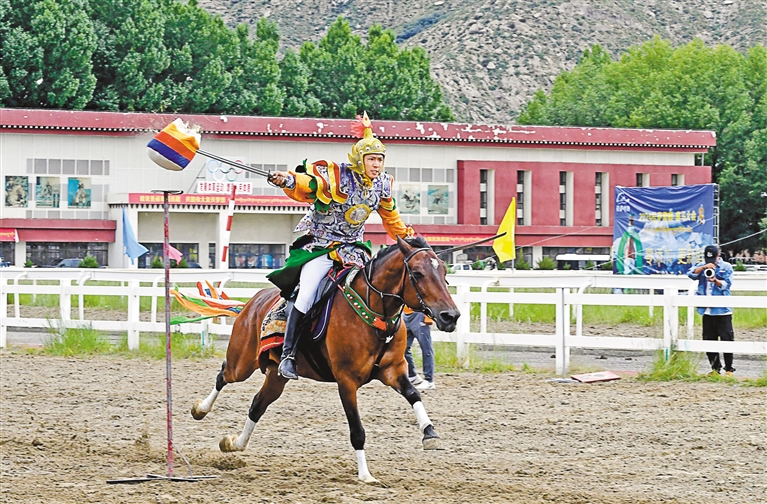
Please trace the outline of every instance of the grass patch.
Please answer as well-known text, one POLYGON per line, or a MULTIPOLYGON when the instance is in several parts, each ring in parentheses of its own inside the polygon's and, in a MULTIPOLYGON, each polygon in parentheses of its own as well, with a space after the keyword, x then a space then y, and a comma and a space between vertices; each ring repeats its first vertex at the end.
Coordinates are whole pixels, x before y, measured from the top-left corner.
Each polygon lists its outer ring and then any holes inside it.
POLYGON ((50 336, 44 344, 43 353, 59 356, 92 355, 109 353, 111 349, 111 344, 100 332, 88 327, 73 328, 51 327, 49 330, 50 336))
MULTIPOLYGON (((134 351, 128 349, 127 335, 123 336, 119 344, 115 347, 114 351, 122 355, 150 359, 161 360, 166 358, 166 346, 165 333, 142 333, 139 343, 139 349, 134 351)), ((191 358, 204 358, 217 356, 218 354, 213 345, 202 347, 199 334, 186 334, 178 332, 171 332, 171 354, 172 358, 186 359, 191 358)))
POLYGON ((700 356, 689 352, 684 352, 672 351, 668 360, 665 359, 665 352, 661 350, 656 353, 650 372, 640 372, 636 378, 641 381, 699 381, 702 377, 697 371, 700 361, 700 356))
POLYGON ((767 371, 766 369, 760 378, 754 379, 744 379, 741 383, 741 385, 751 387, 767 387, 767 371))

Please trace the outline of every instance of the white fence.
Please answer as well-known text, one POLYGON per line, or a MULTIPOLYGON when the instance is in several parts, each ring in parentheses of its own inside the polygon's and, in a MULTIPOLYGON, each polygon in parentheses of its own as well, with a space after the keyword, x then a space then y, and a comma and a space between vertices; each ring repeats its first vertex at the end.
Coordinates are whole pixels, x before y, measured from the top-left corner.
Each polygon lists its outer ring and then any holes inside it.
MULTIPOLYGON (((557 373, 565 373, 569 365, 570 348, 643 350, 672 349, 696 352, 714 351, 767 356, 767 341, 712 342, 693 339, 694 309, 701 299, 693 296, 697 284, 686 277, 668 276, 620 276, 602 272, 475 271, 449 275, 449 283, 456 286, 455 302, 463 315, 455 333, 432 332, 433 341, 455 342, 459 362, 467 364, 469 344, 483 344, 509 346, 547 347, 555 349, 557 373), (663 310, 663 338, 639 338, 616 335, 582 336, 583 305, 622 306, 647 306, 651 316, 656 307, 663 310), (508 303, 512 312, 515 304, 555 305, 556 319, 554 331, 550 334, 487 333, 487 303, 508 303), (480 332, 471 332, 470 306, 475 302, 481 306, 480 332), (641 290, 649 294, 603 294, 586 292, 589 288, 641 290), (685 339, 680 339, 678 309, 687 307, 688 312, 685 339), (553 289, 553 292, 514 292, 520 288, 553 289), (571 318, 575 319, 574 335, 571 326, 571 318), (472 293, 471 287, 480 288, 472 293)), ((157 322, 158 305, 164 310, 164 272, 157 270, 72 269, 65 270, 2 268, 0 274, 0 348, 6 346, 7 328, 47 328, 51 320, 20 317, 19 294, 53 294, 59 296, 60 316, 56 323, 68 327, 89 326, 96 330, 127 332, 129 349, 138 349, 140 332, 165 332, 165 322, 157 322), (116 321, 88 320, 84 318, 83 295, 126 296, 128 307, 126 320, 116 321), (140 297, 151 297, 151 319, 147 323, 139 320, 140 297), (86 285, 88 281, 119 281, 122 285, 112 286, 86 285), (13 295, 13 314, 8 317, 7 294, 13 295), (71 315, 73 300, 78 308, 78 316, 73 319, 71 315), (37 281, 58 281, 58 285, 41 285, 37 281)), ((734 274, 733 293, 757 292, 761 295, 735 295, 725 298, 706 298, 706 305, 767 309, 767 274, 759 273, 734 274)), ((267 283, 265 276, 270 270, 171 270, 171 284, 181 284, 207 280, 223 287, 232 282, 267 283)), ((179 325, 178 330, 188 333, 203 332, 227 336, 231 334, 231 321, 222 316, 220 323, 203 322, 179 325)), ((225 288, 231 298, 249 298, 257 292, 257 288, 225 288)))

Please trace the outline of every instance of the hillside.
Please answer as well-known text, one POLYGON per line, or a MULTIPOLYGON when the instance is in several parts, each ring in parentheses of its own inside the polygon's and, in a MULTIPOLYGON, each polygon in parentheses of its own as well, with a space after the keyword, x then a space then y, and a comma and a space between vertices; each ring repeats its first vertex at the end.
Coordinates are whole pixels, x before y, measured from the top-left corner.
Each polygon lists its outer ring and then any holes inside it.
POLYGON ((210 12, 221 15, 230 26, 242 23, 253 24, 263 15, 279 24, 283 46, 297 48, 306 40, 318 41, 338 15, 343 15, 363 38, 372 24, 379 24, 396 32, 404 45, 423 47, 431 57, 433 74, 441 85, 448 103, 459 121, 506 124, 513 123, 521 106, 540 88, 548 89, 556 75, 573 67, 582 51, 598 42, 614 56, 657 35, 678 46, 700 37, 707 45, 728 44, 743 52, 757 43, 767 44, 767 0, 527 0, 389 0, 364 2, 360 0, 198 0, 198 4, 210 12))

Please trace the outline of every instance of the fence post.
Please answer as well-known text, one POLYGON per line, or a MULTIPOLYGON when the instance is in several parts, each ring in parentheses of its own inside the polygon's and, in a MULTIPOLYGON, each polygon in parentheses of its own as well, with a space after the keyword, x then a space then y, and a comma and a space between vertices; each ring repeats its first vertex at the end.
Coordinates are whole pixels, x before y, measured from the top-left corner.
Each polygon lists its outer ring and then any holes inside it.
POLYGON ((470 366, 469 344, 464 343, 465 335, 470 332, 471 324, 471 304, 468 298, 470 291, 470 286, 465 284, 458 284, 456 292, 456 296, 458 303, 458 308, 462 315, 458 321, 456 344, 457 359, 459 366, 466 368, 470 366))
POLYGON ((556 361, 556 373, 561 374, 565 379, 569 363, 569 348, 566 344, 567 333, 569 333, 569 309, 565 304, 565 289, 560 287, 556 289, 556 303, 555 307, 556 319, 556 326, 557 344, 555 353, 556 361))
MULTIPOLYGON (((582 336, 583 316, 583 304, 578 302, 576 310, 576 336, 582 336)), ((587 288, 591 286, 593 282, 593 277, 589 277, 583 285, 578 289, 577 294, 583 294, 587 288)))
POLYGON ((151 320, 152 324, 157 322, 157 297, 154 290, 158 288, 159 281, 164 280, 164 276, 158 276, 153 280, 152 285, 151 308, 151 320))
POLYGON ((6 324, 7 304, 7 294, 6 290, 7 280, 6 276, 0 275, 0 348, 6 348, 7 342, 7 328, 6 324))
POLYGON ((678 336, 678 308, 675 301, 678 294, 678 289, 674 287, 664 289, 664 358, 668 362, 672 348, 676 348, 678 336))
MULTIPOLYGON (((78 294, 78 303, 79 321, 83 322, 84 318, 84 296, 81 290, 78 294)), ((88 280, 92 277, 92 273, 83 273, 81 277, 78 280, 78 287, 82 288, 87 280, 88 280)))
MULTIPOLYGON (((687 339, 693 339, 694 335, 695 308, 696 307, 690 306, 687 309, 687 326, 686 324, 687 332, 687 339)), ((692 289, 688 289, 688 295, 692 296, 696 294, 696 289, 690 288, 692 289)))
POLYGON ((68 321, 71 319, 71 279, 60 279, 60 316, 62 323, 62 327, 69 327, 68 321))
POLYGON ((138 350, 139 346, 139 335, 138 324, 140 320, 140 308, 139 285, 139 280, 130 280, 128 283, 128 317, 127 321, 128 329, 127 333, 128 345, 128 350, 138 350))
MULTIPOLYGON (((480 333, 487 333, 487 325, 488 303, 483 301, 480 306, 481 307, 480 320, 480 333)), ((481 292, 488 292, 488 287, 491 285, 498 285, 498 280, 496 277, 495 279, 484 281, 481 287, 481 292)))

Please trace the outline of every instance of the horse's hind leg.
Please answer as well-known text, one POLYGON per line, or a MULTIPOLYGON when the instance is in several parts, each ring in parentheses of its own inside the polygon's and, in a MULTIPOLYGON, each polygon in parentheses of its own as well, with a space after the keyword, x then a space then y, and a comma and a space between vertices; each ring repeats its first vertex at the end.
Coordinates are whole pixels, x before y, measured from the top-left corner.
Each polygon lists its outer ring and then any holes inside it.
POLYGON ((220 441, 219 446, 220 450, 224 452, 241 451, 245 450, 247 446, 252 433, 257 423, 268 407, 272 403, 280 397, 288 380, 277 375, 277 365, 270 364, 267 370, 264 382, 258 393, 254 396, 243 431, 239 436, 230 435, 226 436, 220 441))
POLYGON ((378 483, 378 480, 371 475, 368 468, 364 449, 365 439, 365 431, 362 425, 357 405, 357 393, 358 385, 351 380, 339 378, 338 381, 339 392, 342 403, 350 430, 350 435, 351 443, 356 453, 358 465, 358 476, 360 480, 366 483, 378 483))
POLYGON ((224 360, 220 371, 217 376, 215 387, 211 392, 204 400, 198 399, 192 407, 191 412, 192 417, 196 420, 201 420, 212 410, 213 405, 222 389, 227 383, 224 377, 224 370, 226 366, 226 360, 224 360))

